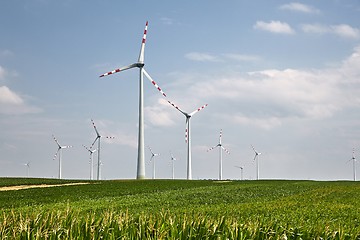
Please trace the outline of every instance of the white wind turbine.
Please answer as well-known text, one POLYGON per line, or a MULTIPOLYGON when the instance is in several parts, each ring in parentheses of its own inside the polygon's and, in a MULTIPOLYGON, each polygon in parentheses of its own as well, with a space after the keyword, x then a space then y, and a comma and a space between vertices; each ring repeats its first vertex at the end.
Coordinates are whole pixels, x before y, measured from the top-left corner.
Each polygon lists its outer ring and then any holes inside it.
POLYGON ((84 145, 82 146, 89 152, 90 158, 90 163, 89 161, 90 167, 90 180, 93 180, 93 155, 97 150, 98 149, 93 149, 89 148, 84 145))
POLYGON ((223 164, 222 155, 222 151, 223 149, 226 153, 230 154, 230 153, 227 149, 223 147, 221 140, 222 140, 222 128, 220 131, 219 143, 216 146, 212 147, 206 151, 208 151, 208 152, 212 150, 217 147, 219 147, 219 180, 222 180, 222 162, 223 164))
POLYGON ((356 181, 356 160, 355 155, 355 151, 353 148, 352 158, 347 162, 352 161, 353 163, 353 181, 356 181))
POLYGON ((172 179, 174 179, 174 166, 176 159, 170 151, 171 160, 172 168, 172 179))
POLYGON ((257 180, 259 180, 259 155, 261 155, 261 153, 255 150, 254 146, 252 144, 251 146, 255 154, 254 159, 252 160, 256 161, 256 165, 257 173, 256 177, 257 175, 257 180))
MULTIPOLYGON (((90 148, 91 150, 92 148, 96 142, 97 140, 98 144, 97 153, 98 158, 97 167, 97 180, 100 180, 101 168, 100 152, 100 148, 101 144, 100 143, 101 137, 102 137, 97 129, 95 124, 93 120, 91 119, 92 124, 97 136, 96 137, 90 148)), ((105 136, 105 138, 110 139, 114 139, 114 137, 112 136, 105 136)))
POLYGON ((26 167, 27 177, 29 177, 30 166, 30 162, 27 163, 23 165, 27 166, 26 167))
POLYGON ((241 177, 240 179, 243 180, 243 171, 244 167, 240 166, 233 166, 240 169, 241 177))
POLYGON ((192 164, 191 159, 192 161, 191 146, 191 140, 190 121, 191 117, 198 112, 208 106, 208 104, 206 104, 197 109, 189 114, 180 109, 180 108, 170 101, 167 102, 171 104, 171 105, 184 115, 186 119, 185 139, 185 141, 187 144, 187 179, 190 180, 192 179, 192 168, 191 166, 192 164))
POLYGON ((62 167, 62 156, 61 158, 62 149, 70 148, 73 146, 62 146, 55 137, 53 134, 53 137, 55 141, 58 146, 58 149, 55 154, 53 158, 53 160, 55 160, 58 154, 59 158, 59 163, 58 178, 61 179, 62 167))
POLYGON ((156 167, 156 160, 155 162, 156 157, 160 155, 159 153, 154 153, 150 147, 148 146, 149 149, 151 153, 150 163, 152 160, 153 164, 153 174, 152 178, 155 179, 156 175, 155 175, 156 173, 156 169, 155 171, 156 167))
POLYGON ((144 146, 144 116, 143 83, 143 75, 145 75, 159 91, 162 95, 166 97, 166 95, 146 71, 144 68, 144 54, 148 22, 146 22, 144 33, 143 37, 139 56, 138 61, 130 65, 116 69, 110 72, 105 73, 100 76, 101 77, 107 76, 118 72, 133 68, 139 68, 140 72, 139 83, 139 118, 138 141, 138 149, 137 170, 137 179, 145 179, 145 169, 144 146))

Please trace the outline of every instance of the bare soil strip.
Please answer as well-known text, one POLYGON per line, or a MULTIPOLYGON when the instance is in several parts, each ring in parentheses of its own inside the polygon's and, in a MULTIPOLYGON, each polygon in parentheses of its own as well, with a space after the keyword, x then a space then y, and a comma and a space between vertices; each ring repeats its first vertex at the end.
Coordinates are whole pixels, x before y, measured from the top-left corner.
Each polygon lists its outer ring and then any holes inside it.
POLYGON ((55 187, 66 186, 79 185, 90 184, 88 183, 70 183, 66 184, 58 184, 50 185, 46 184, 36 185, 22 185, 14 186, 0 187, 0 191, 10 191, 19 190, 35 188, 42 188, 55 187))

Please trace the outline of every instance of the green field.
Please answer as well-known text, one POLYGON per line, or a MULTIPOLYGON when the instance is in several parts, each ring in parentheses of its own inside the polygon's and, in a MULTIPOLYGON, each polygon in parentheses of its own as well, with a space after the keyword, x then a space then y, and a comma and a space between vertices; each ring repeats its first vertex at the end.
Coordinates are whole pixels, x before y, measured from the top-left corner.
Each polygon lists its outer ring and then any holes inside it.
POLYGON ((255 181, 167 180, 149 180, 79 181, 47 179, 24 179, 0 178, 0 187, 8 186, 42 184, 61 184, 81 182, 90 184, 44 188, 35 188, 12 191, 0 191, 0 203, 2 211, 0 218, 0 239, 360 239, 360 183, 354 182, 277 181, 273 180, 255 181))

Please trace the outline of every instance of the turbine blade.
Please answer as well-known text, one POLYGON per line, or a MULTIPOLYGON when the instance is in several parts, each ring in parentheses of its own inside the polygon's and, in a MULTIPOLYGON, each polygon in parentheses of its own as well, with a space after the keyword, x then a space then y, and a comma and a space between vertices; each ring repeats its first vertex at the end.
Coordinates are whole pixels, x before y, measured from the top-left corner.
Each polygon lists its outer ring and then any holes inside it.
POLYGON ((222 146, 221 147, 226 153, 230 154, 230 153, 227 149, 222 146))
POLYGON ((115 137, 113 136, 107 136, 104 138, 111 139, 115 139, 115 137))
POLYGON ((253 145, 251 145, 252 148, 256 155, 260 154, 255 150, 255 149, 253 145))
POLYGON ((208 152, 216 148, 217 147, 219 146, 217 145, 215 146, 214 146, 208 149, 207 152, 208 152))
POLYGON ((142 40, 140 52, 138 60, 139 63, 144 63, 144 53, 145 47, 146 37, 148 25, 148 21, 146 21, 146 25, 145 26, 143 38, 142 40))
POLYGON ((150 81, 159 92, 165 97, 167 97, 167 96, 157 84, 151 77, 144 68, 143 71, 145 75, 150 81))
POLYGON ((102 77, 110 75, 118 72, 127 70, 128 69, 134 68, 140 66, 136 63, 133 63, 133 64, 119 68, 109 72, 103 74, 98 77, 102 77))
POLYGON ((54 135, 52 135, 55 141, 59 148, 61 148, 61 145, 60 144, 54 135))
POLYGON ((206 104, 202 106, 196 110, 189 114, 189 116, 192 116, 196 113, 203 109, 207 106, 209 105, 207 104, 206 104))
POLYGON ((94 141, 91 145, 90 149, 91 149, 99 138, 100 141, 100 138, 101 137, 97 136, 94 141))
POLYGON ((153 157, 155 155, 149 145, 148 147, 153 157))
POLYGON ((62 149, 70 148, 74 147, 70 145, 71 146, 61 146, 62 149))
POLYGON ((220 131, 219 142, 221 145, 222 133, 222 129, 220 131))
POLYGON ((182 110, 176 105, 172 102, 168 100, 168 103, 171 105, 180 112, 186 116, 189 115, 187 113, 182 110))
POLYGON ((88 146, 82 145, 87 151, 92 152, 92 150, 87 147, 88 146))
POLYGON ((101 137, 99 133, 93 120, 92 118, 91 121, 94 128, 97 135, 97 137, 101 137))
POLYGON ((53 158, 53 160, 55 160, 61 148, 58 148, 58 149, 55 154, 53 158))

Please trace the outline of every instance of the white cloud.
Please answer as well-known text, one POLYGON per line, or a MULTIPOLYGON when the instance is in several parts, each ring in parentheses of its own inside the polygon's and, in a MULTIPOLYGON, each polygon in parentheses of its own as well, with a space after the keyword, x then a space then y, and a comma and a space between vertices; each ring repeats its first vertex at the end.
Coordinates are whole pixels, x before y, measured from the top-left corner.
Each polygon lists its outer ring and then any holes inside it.
POLYGON ((353 54, 344 60, 340 66, 336 67, 320 69, 309 69, 305 70, 297 69, 271 69, 253 72, 245 74, 229 72, 220 76, 210 76, 192 75, 193 79, 187 87, 178 87, 181 93, 168 93, 177 99, 184 95, 188 97, 188 101, 199 102, 199 99, 208 102, 210 106, 218 105, 217 116, 227 116, 228 109, 241 109, 241 112, 229 115, 226 119, 230 122, 250 126, 256 126, 263 129, 269 129, 280 126, 285 122, 296 121, 318 120, 331 118, 343 110, 349 108, 357 107, 360 103, 360 46, 355 48, 353 54))
POLYGON ((42 110, 36 107, 28 106, 23 99, 23 98, 11 90, 6 86, 1 86, 0 89, 0 114, 21 114, 32 113, 36 113, 41 111, 42 110))
POLYGON ((296 2, 291 2, 293 3, 285 4, 280 6, 280 9, 285 10, 289 10, 298 12, 309 13, 313 13, 317 14, 321 11, 311 6, 296 2))
POLYGON ((231 53, 218 55, 211 55, 207 53, 192 52, 185 55, 186 58, 194 61, 209 62, 224 62, 228 60, 233 60, 243 62, 256 62, 262 59, 260 58, 262 57, 254 55, 238 54, 231 53))
POLYGON ((226 118, 230 121, 237 124, 248 126, 254 126, 267 130, 280 126, 282 124, 282 120, 276 117, 262 118, 256 118, 244 116, 243 114, 237 113, 238 114, 234 114, 227 116, 225 114, 224 118, 226 118))
POLYGON ((303 32, 308 33, 324 34, 328 33, 330 34, 334 34, 343 38, 354 39, 359 39, 360 37, 360 30, 356 28, 354 28, 346 24, 333 25, 329 26, 315 23, 317 24, 304 24, 300 27, 302 28, 303 32))
POLYGON ((22 98, 12 91, 7 87, 5 86, 1 86, 0 89, 0 104, 6 104, 19 105, 23 104, 23 102, 22 98))
POLYGON ((122 132, 117 132, 119 133, 114 134, 114 139, 103 139, 108 143, 112 143, 120 145, 127 146, 133 148, 137 148, 137 137, 134 135, 130 134, 126 134, 122 132))
POLYGON ((261 60, 261 57, 254 55, 235 54, 224 54, 224 56, 233 60, 240 61, 251 62, 255 62, 261 60))
POLYGON ((301 27, 304 32, 309 33, 313 33, 322 34, 326 33, 330 31, 330 28, 327 26, 319 24, 303 24, 301 27))
MULTIPOLYGON (((267 130, 281 126, 285 123, 318 120, 332 118, 345 109, 357 107, 360 103, 360 46, 358 46, 349 57, 336 67, 320 69, 270 69, 245 73, 234 72, 230 71, 219 75, 193 74, 181 74, 176 76, 180 79, 171 83, 173 87, 168 89, 177 89, 168 92, 168 97, 186 111, 208 102, 216 114, 216 118, 224 118, 225 122, 234 123, 246 126, 254 126, 267 130)), ((178 114, 164 99, 160 99, 155 105, 146 108, 148 121, 157 126, 171 126, 178 122, 178 114)))
POLYGON ((166 17, 162 17, 160 20, 164 23, 162 24, 168 25, 172 25, 173 23, 173 19, 166 17))
POLYGON ((209 62, 218 62, 220 61, 217 57, 206 53, 192 52, 191 53, 187 53, 185 56, 186 58, 194 61, 209 62))
POLYGON ((335 34, 345 38, 358 39, 360 38, 360 33, 359 29, 351 27, 351 26, 345 24, 341 24, 339 25, 335 25, 331 26, 331 28, 335 34))
POLYGON ((277 21, 264 22, 262 21, 257 21, 255 25, 254 24, 254 29, 257 29, 267 31, 274 33, 287 34, 295 34, 295 32, 291 27, 289 24, 283 22, 277 21))
POLYGON ((170 114, 168 110, 170 105, 169 104, 164 98, 159 98, 156 105, 145 107, 145 114, 147 119, 152 125, 157 126, 171 126, 175 124, 175 123, 172 119, 170 114))

